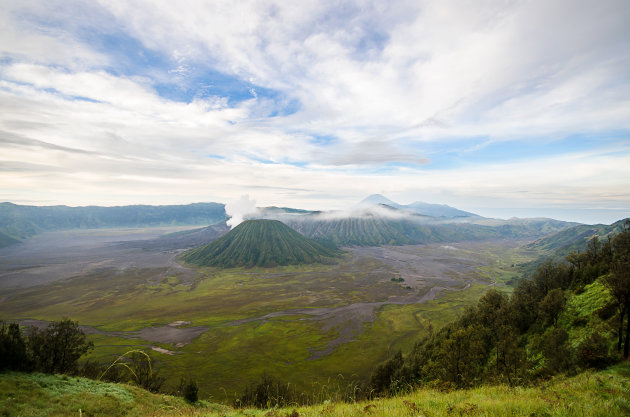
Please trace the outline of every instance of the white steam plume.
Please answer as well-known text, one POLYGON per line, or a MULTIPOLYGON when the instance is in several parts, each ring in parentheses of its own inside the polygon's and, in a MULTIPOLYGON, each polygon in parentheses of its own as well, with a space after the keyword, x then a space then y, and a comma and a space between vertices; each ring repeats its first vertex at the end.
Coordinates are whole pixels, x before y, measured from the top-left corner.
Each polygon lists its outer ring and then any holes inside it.
POLYGON ((256 213, 256 204, 255 200, 250 200, 248 195, 242 195, 240 199, 226 203, 225 208, 226 214, 231 218, 225 223, 232 228, 236 226, 242 222, 247 214, 256 213))

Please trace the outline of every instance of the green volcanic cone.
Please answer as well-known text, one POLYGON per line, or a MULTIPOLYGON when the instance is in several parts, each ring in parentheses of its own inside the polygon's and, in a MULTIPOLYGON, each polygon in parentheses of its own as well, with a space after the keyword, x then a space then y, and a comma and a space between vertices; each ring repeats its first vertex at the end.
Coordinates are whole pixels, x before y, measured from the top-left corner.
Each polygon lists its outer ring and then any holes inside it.
POLYGON ((320 262, 325 262, 340 255, 340 251, 320 245, 316 242, 305 237, 279 221, 273 220, 248 220, 239 225, 222 237, 203 246, 186 251, 181 259, 189 263, 204 266, 211 266, 228 268, 241 266, 250 267, 258 266, 269 267, 284 265, 306 264, 320 262))

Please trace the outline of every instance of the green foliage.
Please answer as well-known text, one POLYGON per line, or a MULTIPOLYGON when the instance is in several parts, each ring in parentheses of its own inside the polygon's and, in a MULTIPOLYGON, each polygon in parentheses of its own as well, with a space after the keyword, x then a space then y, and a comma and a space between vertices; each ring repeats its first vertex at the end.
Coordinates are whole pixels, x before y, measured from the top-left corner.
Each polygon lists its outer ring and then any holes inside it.
POLYGON ((396 394, 396 387, 406 382, 408 376, 404 367, 404 363, 401 351, 398 351, 393 357, 382 364, 380 364, 372 374, 369 385, 373 389, 377 392, 396 394))
POLYGON ((437 377, 436 379, 449 382, 458 388, 474 386, 480 382, 483 370, 483 360, 487 353, 485 349, 483 338, 483 329, 478 325, 471 325, 464 327, 455 325, 452 329, 448 328, 431 361, 422 371, 437 377))
POLYGON ((241 266, 250 267, 258 266, 267 267, 282 265, 307 264, 318 262, 330 262, 331 259, 340 255, 338 250, 326 248, 319 244, 306 238, 279 221, 273 220, 250 220, 242 223, 220 238, 204 246, 187 251, 181 258, 187 262, 198 265, 229 268, 241 266))
POLYGON ((0 321, 0 371, 8 370, 21 371, 26 371, 30 369, 32 365, 27 349, 26 342, 21 332, 19 325, 15 323, 7 324, 0 321))
POLYGON ((114 382, 126 382, 135 384, 151 392, 158 392, 165 380, 165 377, 161 376, 158 371, 153 368, 150 356, 146 353, 140 350, 131 350, 120 356, 108 366, 99 374, 98 379, 104 379, 114 382))
POLYGON ((563 309, 565 302, 563 292, 559 287, 548 292, 544 298, 540 302, 538 307, 539 315, 546 324, 552 324, 557 327, 558 316, 563 309))
POLYGON ((131 417, 152 416, 203 416, 213 417, 224 415, 234 416, 234 411, 225 406, 199 401, 193 405, 179 397, 154 394, 135 386, 99 381, 83 378, 35 373, 28 374, 13 372, 9 373, 0 373, 0 415, 14 417, 21 416, 44 417, 80 416, 100 417, 123 416, 131 417))
POLYGON ((290 404, 283 408, 259 409, 237 409, 201 401, 191 404, 179 397, 152 394, 136 387, 53 375, 8 373, 0 374, 0 415, 44 417, 71 416, 81 415, 95 417, 123 416, 136 417, 144 416, 179 417, 199 416, 214 417, 283 417, 287 416, 312 417, 336 417, 359 416, 383 417, 432 416, 493 416, 614 417, 627 416, 630 409, 630 393, 627 388, 630 370, 626 362, 602 372, 588 372, 569 378, 557 377, 539 386, 513 387, 502 385, 485 385, 471 389, 452 391, 421 388, 396 397, 343 402, 328 402, 307 406, 298 406, 290 404))
POLYGON ((585 368, 593 368, 602 369, 615 362, 616 358, 610 354, 610 340, 597 331, 592 333, 577 346, 577 358, 579 365, 585 368))
POLYGON ((259 382, 253 383, 245 389, 244 393, 233 403, 237 407, 252 407, 263 408, 282 407, 288 405, 296 399, 292 397, 289 385, 281 382, 264 373, 259 382))
POLYGON ((536 337, 533 343, 543 356, 545 360, 545 365, 552 374, 568 371, 572 366, 574 362, 574 354, 569 343, 569 338, 568 334, 564 329, 555 327, 550 327, 541 335, 536 337))
POLYGON ((180 390, 182 397, 192 404, 198 401, 198 393, 199 389, 196 381, 192 379, 185 381, 182 379, 180 383, 180 390))
POLYGON ((45 329, 31 328, 28 335, 28 344, 29 348, 32 353, 36 369, 45 373, 67 373, 76 371, 78 359, 93 348, 93 343, 86 340, 86 335, 79 327, 78 322, 66 319, 56 322, 51 322, 45 329))
MULTIPOLYGON (((602 367, 615 361, 610 353, 609 322, 615 318, 610 312, 611 298, 609 291, 599 282, 589 283, 590 276, 581 267, 599 271, 606 270, 608 265, 625 261, 626 253, 630 254, 630 240, 624 231, 616 236, 609 246, 594 239, 588 244, 588 250, 579 266, 547 261, 540 264, 530 279, 521 279, 510 297, 494 289, 490 290, 456 320, 442 329, 417 343, 408 357, 403 360, 391 360, 378 367, 372 378, 374 390, 387 393, 388 380, 403 375, 412 383, 444 384, 458 388, 474 386, 487 381, 501 381, 513 385, 532 379, 545 378, 558 373, 574 372, 576 363, 583 368, 602 367)), ((602 278, 613 294, 617 290, 616 300, 625 300, 626 270, 616 270, 614 266, 611 274, 602 278)), ((622 321, 625 310, 620 307, 622 321)))
POLYGON ((623 336, 624 319, 627 318, 627 325, 625 331, 625 342, 623 345, 623 354, 626 359, 630 356, 630 218, 624 224, 624 228, 623 232, 616 235, 612 242, 612 254, 611 273, 604 278, 604 283, 609 289, 617 303, 619 313, 618 326, 618 339, 617 350, 621 351, 622 340, 623 336))

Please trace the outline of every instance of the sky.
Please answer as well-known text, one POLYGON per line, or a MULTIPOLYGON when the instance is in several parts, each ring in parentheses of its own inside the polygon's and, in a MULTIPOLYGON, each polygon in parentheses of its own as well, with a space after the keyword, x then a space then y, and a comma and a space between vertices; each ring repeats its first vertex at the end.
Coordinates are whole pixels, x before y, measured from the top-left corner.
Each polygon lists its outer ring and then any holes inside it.
POLYGON ((416 201, 445 204, 482 215, 501 218, 543 216, 588 223, 611 223, 630 214, 630 2, 601 0, 508 1, 412 1, 124 0, 76 1, 0 0, 0 201, 37 205, 74 205, 183 204, 194 202, 229 202, 247 197, 260 206, 276 205, 309 209, 343 209, 376 192, 404 204, 416 201))

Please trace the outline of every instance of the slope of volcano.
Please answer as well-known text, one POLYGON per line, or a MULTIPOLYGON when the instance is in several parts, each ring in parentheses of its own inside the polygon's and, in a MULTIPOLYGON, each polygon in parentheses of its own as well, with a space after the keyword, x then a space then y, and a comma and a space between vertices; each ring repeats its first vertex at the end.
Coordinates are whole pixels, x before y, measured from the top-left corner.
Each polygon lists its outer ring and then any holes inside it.
POLYGON ((256 266, 269 267, 284 265, 307 264, 321 262, 327 262, 341 254, 338 250, 322 246, 316 242, 305 237, 279 221, 273 220, 248 220, 239 225, 222 237, 203 246, 185 252, 182 258, 186 262, 202 266, 209 266, 229 268, 242 266, 247 267, 252 267, 256 266))

